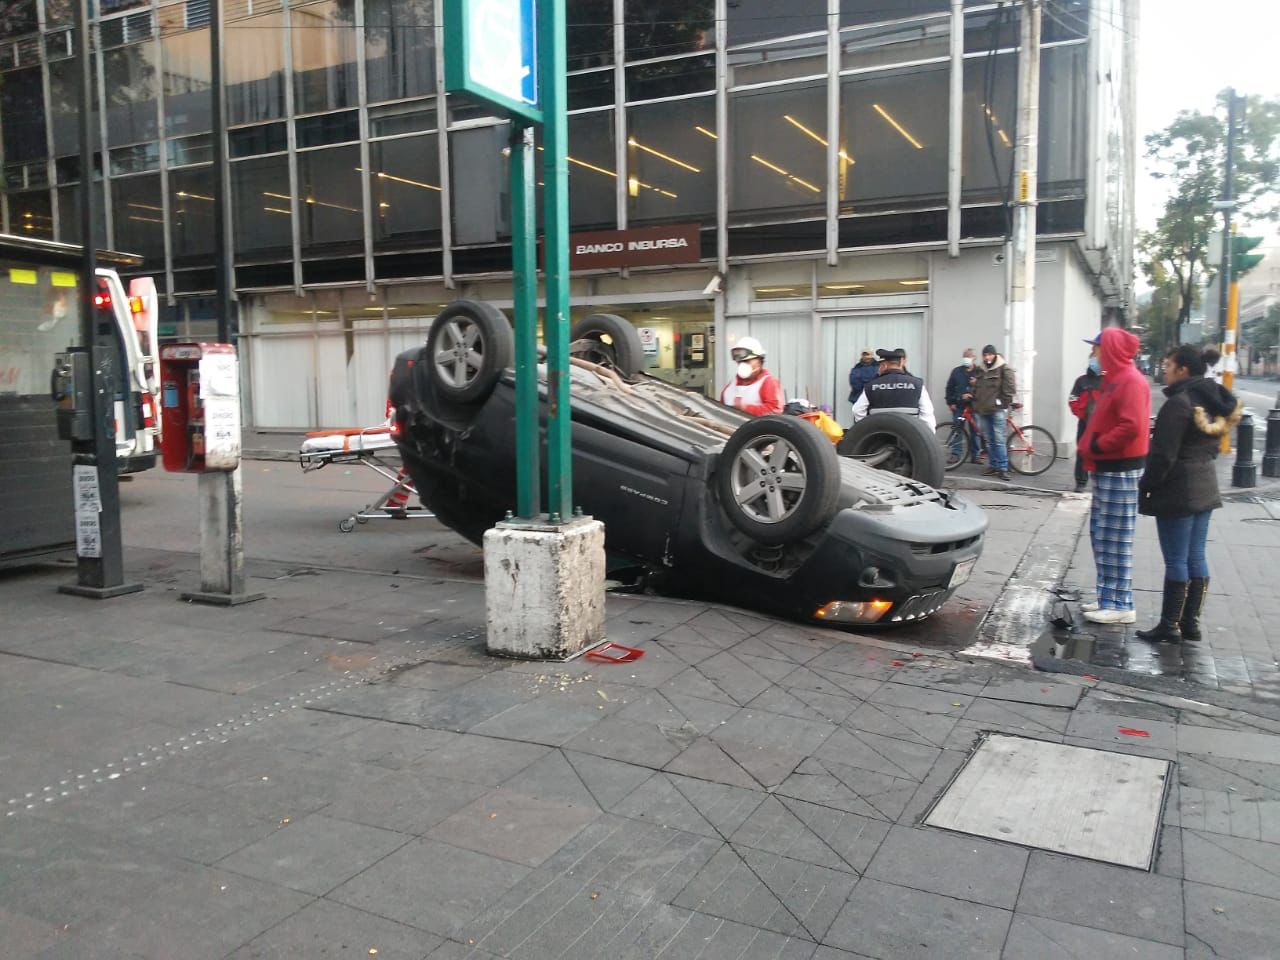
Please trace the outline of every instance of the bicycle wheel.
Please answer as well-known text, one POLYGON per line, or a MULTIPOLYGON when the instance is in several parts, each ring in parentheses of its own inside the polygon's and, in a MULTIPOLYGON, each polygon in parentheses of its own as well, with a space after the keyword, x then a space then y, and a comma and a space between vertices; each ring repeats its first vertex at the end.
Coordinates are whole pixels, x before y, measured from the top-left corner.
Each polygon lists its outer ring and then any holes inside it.
POLYGON ((968 432, 961 424, 952 421, 939 424, 935 430, 935 436, 942 449, 945 470, 950 471, 955 469, 966 461, 970 450, 968 432))
POLYGON ((1017 473, 1028 476, 1037 476, 1048 470, 1057 459, 1056 440, 1047 429, 1032 425, 1016 427, 1011 424, 1007 445, 1007 451, 1010 468, 1017 473))

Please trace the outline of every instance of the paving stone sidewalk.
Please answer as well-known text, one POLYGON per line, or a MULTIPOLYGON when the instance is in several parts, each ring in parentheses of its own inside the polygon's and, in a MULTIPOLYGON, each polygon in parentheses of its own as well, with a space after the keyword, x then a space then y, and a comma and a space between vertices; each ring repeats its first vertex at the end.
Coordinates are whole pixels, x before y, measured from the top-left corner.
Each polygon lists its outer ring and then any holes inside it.
POLYGON ((1280 956, 1280 725, 1221 709, 993 664, 973 664, 891 643, 781 623, 723 607, 611 596, 609 637, 645 652, 629 665, 494 660, 483 651, 483 593, 478 584, 251 563, 251 585, 268 599, 228 611, 182 604, 176 595, 198 576, 194 555, 132 549, 128 561, 149 589, 104 605, 55 594, 68 572, 36 568, 0 579, 6 626, 0 638, 0 955, 18 958, 279 958, 283 957, 472 958, 983 958, 1280 956), (922 817, 988 730, 1175 760, 1153 871, 1127 869, 920 826, 922 817))

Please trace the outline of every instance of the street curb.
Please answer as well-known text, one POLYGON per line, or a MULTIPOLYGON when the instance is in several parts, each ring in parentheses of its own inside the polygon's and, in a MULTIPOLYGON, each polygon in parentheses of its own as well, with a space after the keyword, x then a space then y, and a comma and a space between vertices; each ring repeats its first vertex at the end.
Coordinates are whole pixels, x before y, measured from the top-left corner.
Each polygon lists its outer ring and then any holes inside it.
POLYGON ((295 452, 276 450, 241 450, 241 460, 266 461, 297 462, 299 455, 295 452))

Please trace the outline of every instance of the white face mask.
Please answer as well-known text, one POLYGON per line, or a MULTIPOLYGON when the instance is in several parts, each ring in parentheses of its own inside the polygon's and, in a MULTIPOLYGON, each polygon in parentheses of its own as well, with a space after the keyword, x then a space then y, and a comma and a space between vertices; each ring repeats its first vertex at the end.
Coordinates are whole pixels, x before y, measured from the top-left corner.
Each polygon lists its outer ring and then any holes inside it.
POLYGON ((971 368, 974 363, 974 358, 970 357, 962 357, 962 365, 967 368, 971 368))
POLYGON ((755 370, 751 363, 747 361, 743 361, 737 365, 737 374, 739 378, 748 379, 754 374, 755 370))

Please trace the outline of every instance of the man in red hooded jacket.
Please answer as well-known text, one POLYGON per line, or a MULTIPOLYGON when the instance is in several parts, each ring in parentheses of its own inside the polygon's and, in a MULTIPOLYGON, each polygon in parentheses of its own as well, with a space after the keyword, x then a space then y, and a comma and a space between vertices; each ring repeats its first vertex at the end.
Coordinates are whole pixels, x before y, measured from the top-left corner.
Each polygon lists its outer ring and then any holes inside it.
POLYGON ((1097 574, 1097 608, 1086 608, 1084 618, 1099 624, 1132 623, 1136 620, 1132 592, 1132 551, 1138 504, 1138 486, 1148 454, 1151 395, 1149 384, 1133 363, 1139 348, 1138 337, 1118 327, 1102 330, 1098 342, 1102 381, 1094 410, 1078 443, 1078 453, 1087 470, 1096 476, 1090 521, 1090 534, 1097 574))

